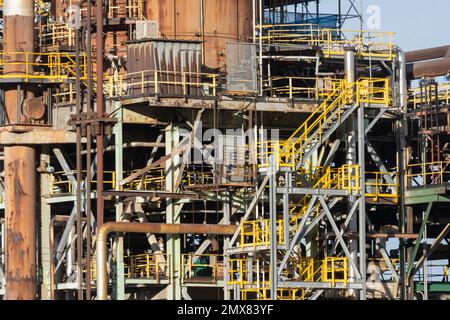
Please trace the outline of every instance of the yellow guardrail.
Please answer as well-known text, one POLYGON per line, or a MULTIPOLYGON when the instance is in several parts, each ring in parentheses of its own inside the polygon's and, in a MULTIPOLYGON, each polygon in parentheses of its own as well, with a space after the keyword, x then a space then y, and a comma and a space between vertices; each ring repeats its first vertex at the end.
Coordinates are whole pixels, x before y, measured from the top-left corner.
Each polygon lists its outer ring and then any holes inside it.
POLYGON ((224 270, 223 268, 224 256, 219 254, 182 254, 182 267, 181 269, 183 273, 182 281, 185 282, 193 281, 197 282, 202 281, 211 282, 215 282, 218 280, 223 280, 223 274, 224 270))
MULTIPOLYGON (((164 190, 165 188, 166 179, 165 168, 155 168, 148 171, 143 177, 135 179, 123 187, 126 190, 138 190, 138 186, 142 190, 164 190)), ((136 172, 136 170, 132 171, 128 171, 124 172, 124 176, 126 177, 136 172)))
MULTIPOLYGON (((329 167, 325 168, 318 168, 318 177, 315 183, 312 183, 312 188, 317 189, 324 189, 343 190, 352 193, 358 193, 360 190, 360 174, 359 165, 345 165, 340 168, 333 168, 329 167)), ((308 207, 311 196, 306 194, 295 206, 290 209, 290 217, 291 215, 290 224, 296 224, 298 220, 304 216, 308 207)), ((320 211, 320 206, 318 203, 315 210, 317 215, 320 211)))
MULTIPOLYGON (((229 277, 228 284, 231 285, 238 285, 242 287, 244 285, 249 284, 249 280, 248 273, 249 275, 248 264, 248 259, 239 258, 237 259, 229 259, 229 270, 228 268, 229 277)), ((252 272, 254 271, 249 271, 252 272)))
MULTIPOLYGON (((241 296, 241 300, 271 300, 270 287, 265 287, 264 288, 240 289, 241 296)), ((305 289, 299 288, 282 288, 277 290, 277 300, 283 301, 294 300, 305 300, 306 295, 304 294, 306 293, 305 289)))
POLYGON ((411 182, 412 186, 420 186, 434 184, 438 184, 445 183, 450 181, 450 161, 437 161, 435 162, 429 162, 425 163, 415 164, 408 165, 408 172, 407 177, 411 182))
POLYGON ((298 270, 297 270, 299 277, 298 281, 309 282, 322 282, 331 283, 333 287, 337 283, 342 283, 347 286, 348 280, 348 258, 338 257, 327 257, 322 260, 315 260, 311 258, 302 258, 299 262, 297 266, 298 270))
POLYGON ((188 187, 193 187, 205 185, 210 185, 214 184, 214 175, 212 171, 211 172, 191 171, 187 171, 186 173, 186 177, 185 181, 186 181, 188 187))
POLYGON ((363 30, 353 30, 326 28, 322 28, 313 24, 272 24, 270 25, 259 25, 255 28, 263 35, 257 38, 267 44, 290 45, 297 45, 318 46, 322 48, 323 53, 326 58, 333 56, 341 56, 345 53, 344 48, 350 46, 355 47, 358 54, 364 57, 378 58, 392 60, 395 56, 393 45, 393 32, 383 32, 363 30), (342 38, 338 37, 339 34, 344 34, 342 38))
POLYGON ((389 89, 389 81, 386 79, 360 78, 356 83, 347 83, 344 79, 340 83, 302 124, 286 141, 263 142, 257 145, 257 150, 258 166, 261 168, 266 168, 270 166, 273 157, 275 167, 290 167, 294 169, 299 161, 302 161, 304 151, 313 137, 321 140, 325 132, 324 126, 333 115, 337 118, 332 121, 341 122, 341 116, 345 111, 345 107, 351 104, 355 104, 359 105, 360 103, 377 104, 388 107, 390 102, 389 89))
POLYGON ((366 188, 366 192, 365 196, 373 199, 377 201, 381 198, 392 198, 398 200, 399 196, 399 192, 398 172, 366 172, 366 178, 365 182, 366 188), (394 183, 390 183, 385 181, 384 176, 386 175, 393 176, 394 183))
POLYGON ((40 40, 41 46, 46 46, 50 45, 54 46, 58 44, 63 44, 69 46, 75 46, 75 32, 73 28, 69 28, 67 23, 61 22, 48 22, 39 26, 40 30, 40 40))
POLYGON ((127 0, 126 6, 120 5, 114 0, 108 0, 108 19, 121 18, 133 18, 141 20, 144 19, 144 0, 127 0))
MULTIPOLYGON (((57 52, 53 53, 23 52, 0 52, 0 66, 1 70, 0 79, 23 79, 26 81, 33 79, 47 80, 51 82, 63 82, 67 80, 75 80, 76 76, 76 69, 75 54, 57 52), (8 68, 8 73, 5 73, 5 68, 8 68)), ((86 80, 86 58, 85 54, 80 54, 80 76, 82 80, 86 80)))
POLYGON ((133 255, 128 257, 124 257, 125 271, 125 277, 131 279, 142 279, 163 280, 169 278, 169 264, 170 259, 168 254, 160 254, 152 253, 150 254, 145 254, 133 255))
POLYGON ((320 100, 326 98, 335 91, 336 87, 341 83, 341 80, 329 78, 298 77, 294 77, 272 76, 274 77, 269 77, 263 80, 264 91, 268 93, 269 96, 276 97, 301 98, 315 100, 320 100))
POLYGON ((438 88, 437 93, 431 91, 429 87, 422 88, 418 87, 411 90, 410 93, 409 103, 415 111, 421 104, 428 103, 441 103, 447 107, 450 103, 450 82, 445 82, 447 83, 442 83, 438 84, 438 88))
MULTIPOLYGON (((246 221, 241 225, 240 236, 240 248, 249 247, 255 247, 260 245, 265 246, 270 244, 270 219, 261 219, 259 220, 254 220, 246 221)), ((277 240, 277 244, 280 245, 284 243, 283 220, 277 220, 276 224, 277 240)))
MULTIPOLYGON (((303 282, 315 282, 330 283, 333 287, 340 283, 345 286, 348 284, 348 277, 349 269, 348 258, 342 257, 327 257, 321 260, 316 260, 312 258, 302 258, 295 263, 296 278, 293 280, 303 282)), ((230 269, 242 276, 242 278, 236 277, 234 281, 230 281, 228 284, 240 285, 241 300, 270 300, 270 267, 266 270, 262 270, 265 274, 263 282, 254 280, 252 284, 248 280, 248 259, 234 259, 235 267, 230 269), (256 287, 250 287, 250 285, 256 285, 256 287)), ((277 298, 280 300, 304 300, 306 296, 306 288, 284 288, 277 291, 277 298)))
MULTIPOLYGON (((317 189, 326 189, 343 190, 352 193, 360 193, 360 165, 345 165, 340 168, 330 168, 314 167, 310 169, 315 171, 314 177, 309 176, 308 181, 317 181, 312 183, 312 188, 317 189)), ((390 198, 398 201, 399 194, 398 191, 399 186, 398 181, 398 173, 394 172, 366 172, 365 177, 366 191, 364 196, 372 198, 377 201, 381 198, 390 198), (394 183, 386 182, 384 176, 389 175, 393 177, 394 183)), ((305 195, 295 206, 290 209, 291 224, 296 224, 298 220, 302 218, 306 212, 311 196, 305 195)), ((320 211, 320 205, 318 204, 315 209, 317 215, 320 211)), ((307 172, 304 176, 308 178, 307 172)))
MULTIPOLYGON (((164 168, 159 167, 148 171, 145 176, 137 178, 122 187, 125 190, 165 190, 166 176, 164 168)), ((185 171, 181 186, 188 187, 193 187, 210 184, 213 184, 214 180, 213 171, 207 172, 187 168, 185 171)), ((67 174, 63 170, 50 174, 50 195, 61 193, 73 194, 75 191, 67 174)), ((112 189, 116 188, 117 182, 116 173, 113 171, 104 171, 104 182, 105 188, 112 189)), ((136 172, 136 170, 132 171, 124 171, 124 178, 136 172)), ((93 172, 93 177, 91 180, 92 184, 96 183, 95 172, 93 172)), ((73 170, 69 172, 75 176, 77 171, 73 170)), ((85 175, 87 171, 83 169, 82 174, 85 175)))
POLYGON ((130 95, 159 94, 171 94, 203 96, 216 96, 218 87, 218 74, 181 71, 146 70, 146 71, 135 72, 124 75, 116 75, 108 77, 105 84, 107 95, 110 97, 118 97, 130 95))
MULTIPOLYGON (((75 191, 72 184, 67 175, 64 171, 58 171, 50 174, 50 194, 53 195, 58 193, 62 193, 73 194, 75 191)), ((104 184, 105 188, 110 189, 115 188, 116 182, 116 173, 113 171, 104 171, 104 184)), ((94 175, 91 181, 94 185, 97 182, 94 175)), ((76 171, 72 170, 70 174, 76 175, 76 171)), ((83 170, 82 172, 84 175, 87 171, 83 170)))

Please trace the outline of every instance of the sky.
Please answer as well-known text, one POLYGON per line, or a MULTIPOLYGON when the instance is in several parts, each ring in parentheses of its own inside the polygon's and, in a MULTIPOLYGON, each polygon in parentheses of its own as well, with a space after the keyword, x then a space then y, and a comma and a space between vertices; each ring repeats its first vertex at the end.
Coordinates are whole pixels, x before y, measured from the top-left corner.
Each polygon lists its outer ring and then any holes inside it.
MULTIPOLYGON (((450 0, 355 0, 356 7, 360 10, 363 7, 364 18, 366 22, 368 15, 366 11, 371 5, 375 5, 380 8, 381 26, 381 31, 390 31, 395 32, 394 41, 401 48, 406 51, 444 45, 450 45, 450 0)), ((325 13, 335 13, 337 6, 335 0, 321 0, 321 11, 325 13)), ((347 24, 344 28, 359 29, 359 22, 355 21, 347 24)), ((344 5, 345 0, 341 1, 344 5)))

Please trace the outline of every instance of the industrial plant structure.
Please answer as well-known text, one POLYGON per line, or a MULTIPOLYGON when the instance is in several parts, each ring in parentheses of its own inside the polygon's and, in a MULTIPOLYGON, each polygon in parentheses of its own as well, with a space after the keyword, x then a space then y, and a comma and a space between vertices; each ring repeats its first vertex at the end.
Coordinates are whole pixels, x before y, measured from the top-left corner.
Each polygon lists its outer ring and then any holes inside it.
POLYGON ((278 300, 355 299, 449 299, 448 267, 450 256, 450 84, 440 80, 450 72, 450 46, 405 52, 394 43, 392 32, 347 30, 346 23, 362 21, 360 8, 351 0, 1 0, 1 41, 0 63, 0 299, 83 300, 173 299, 278 300), (322 2, 335 3, 335 12, 322 12, 322 2))

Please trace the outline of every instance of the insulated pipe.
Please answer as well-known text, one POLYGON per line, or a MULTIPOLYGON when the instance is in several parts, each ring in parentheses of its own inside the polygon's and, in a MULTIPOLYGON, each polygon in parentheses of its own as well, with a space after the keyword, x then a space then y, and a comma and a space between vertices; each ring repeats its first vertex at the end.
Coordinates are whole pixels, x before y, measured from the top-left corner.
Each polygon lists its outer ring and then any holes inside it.
POLYGON ((406 55, 403 51, 398 53, 399 67, 399 82, 400 108, 402 112, 407 113, 408 93, 407 72, 406 62, 407 60, 406 55))
POLYGON ((107 249, 106 247, 108 235, 113 232, 138 233, 169 234, 198 234, 233 235, 237 228, 235 225, 228 225, 188 224, 175 224, 153 223, 139 223, 117 222, 108 222, 98 228, 97 239, 96 265, 97 275, 97 300, 106 300, 107 298, 108 277, 107 272, 107 249))
MULTIPOLYGON (((5 174, 5 223, 6 229, 5 300, 31 300, 36 298, 37 285, 36 272, 36 185, 36 151, 32 146, 5 146, 4 162, 5 174)), ((3 4, 4 26, 4 52, 33 52, 34 16, 34 0, 4 0, 3 4)), ((5 88, 5 108, 10 125, 22 123, 25 119, 21 111, 21 105, 24 98, 25 88, 28 96, 33 92, 26 84, 18 85, 8 84, 5 88)), ((11 61, 13 64, 5 63, 4 68, 4 74, 25 74, 31 71, 25 64, 25 54, 9 54, 4 57, 6 62, 11 61)))
POLYGON ((410 63, 415 62, 428 60, 437 59, 445 57, 450 57, 450 46, 440 46, 442 47, 437 47, 424 49, 413 51, 406 52, 405 55, 406 63, 410 63))
MULTIPOLYGON (((347 141, 346 162, 349 165, 355 165, 357 162, 357 146, 356 142, 357 138, 356 132, 357 126, 357 119, 355 114, 352 114, 347 121, 347 133, 346 137, 347 141)), ((345 68, 345 74, 346 82, 353 85, 356 79, 355 56, 354 48, 346 48, 344 64, 345 68)), ((351 239, 348 245, 353 260, 357 262, 358 248, 358 243, 357 239, 351 239)), ((351 220, 348 227, 350 232, 358 233, 358 221, 355 214, 351 220)), ((348 198, 348 210, 350 211, 357 199, 355 195, 350 195, 348 198)), ((349 271, 349 282, 355 282, 357 270, 356 271, 352 266, 349 271)), ((349 295, 356 297, 356 292, 353 290, 349 290, 349 295)), ((350 173, 353 177, 356 172, 352 169, 350 173)), ((353 187, 355 186, 355 182, 351 181, 353 187)))

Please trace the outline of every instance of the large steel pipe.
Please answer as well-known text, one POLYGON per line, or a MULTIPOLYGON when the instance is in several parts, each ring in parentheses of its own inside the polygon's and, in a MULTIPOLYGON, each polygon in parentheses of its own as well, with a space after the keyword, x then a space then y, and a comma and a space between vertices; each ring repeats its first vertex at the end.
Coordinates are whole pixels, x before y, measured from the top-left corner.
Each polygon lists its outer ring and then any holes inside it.
POLYGON ((433 77, 444 76, 450 73, 450 57, 445 58, 433 60, 413 63, 407 65, 407 77, 409 80, 414 79, 419 79, 425 77, 433 77))
POLYGON ((231 225, 219 225, 197 224, 172 224, 150 223, 138 223, 116 222, 108 222, 99 227, 97 237, 96 267, 97 273, 97 300, 107 300, 107 294, 108 277, 107 272, 107 249, 106 247, 108 235, 113 232, 140 233, 165 234, 204 234, 227 235, 233 235, 237 228, 237 226, 231 225))
POLYGON ((450 57, 450 46, 440 46, 442 47, 437 47, 418 50, 406 52, 405 54, 406 62, 409 63, 421 61, 437 59, 445 57, 450 57))
MULTIPOLYGON (((6 289, 5 300, 30 300, 36 298, 36 237, 35 230, 36 208, 36 170, 35 161, 36 157, 35 150, 29 146, 7 146, 5 150, 4 160, 5 164, 5 209, 6 231, 6 264, 5 269, 6 281, 5 285, 6 289)), ((4 51, 9 54, 5 54, 4 74, 24 74, 31 71, 24 63, 17 63, 21 61, 25 63, 25 54, 20 52, 33 52, 34 0, 4 0, 3 4, 4 24, 4 51), (9 60, 13 64, 8 64, 9 60)), ((21 102, 24 98, 24 85, 17 87, 15 83, 5 87, 5 107, 10 124, 22 123, 25 118, 21 113, 21 102)), ((26 88, 28 96, 31 92, 30 88, 26 88)))

